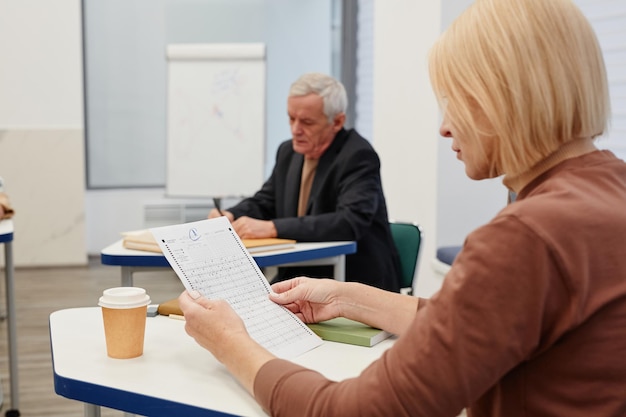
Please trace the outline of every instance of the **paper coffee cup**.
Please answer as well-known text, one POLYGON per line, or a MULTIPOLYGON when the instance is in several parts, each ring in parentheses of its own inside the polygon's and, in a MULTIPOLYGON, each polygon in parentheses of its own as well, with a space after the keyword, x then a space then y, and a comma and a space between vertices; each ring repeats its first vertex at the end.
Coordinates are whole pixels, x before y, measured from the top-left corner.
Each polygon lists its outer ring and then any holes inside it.
POLYGON ((107 353, 109 357, 123 359, 141 356, 143 352, 147 307, 150 302, 150 298, 146 293, 145 289, 136 287, 115 287, 103 291, 98 303, 102 308, 103 319, 107 353))

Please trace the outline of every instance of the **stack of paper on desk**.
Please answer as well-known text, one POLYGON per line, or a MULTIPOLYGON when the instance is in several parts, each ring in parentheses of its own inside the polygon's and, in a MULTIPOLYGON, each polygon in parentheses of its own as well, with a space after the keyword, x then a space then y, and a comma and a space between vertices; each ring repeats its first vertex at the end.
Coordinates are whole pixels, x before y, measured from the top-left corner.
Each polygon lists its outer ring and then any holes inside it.
POLYGON ((140 250, 161 253, 161 249, 154 238, 151 232, 148 229, 136 231, 126 232, 122 232, 123 240, 123 246, 128 249, 140 250))
POLYGON ((275 250, 292 248, 295 247, 296 242, 295 240, 278 238, 259 238, 255 239, 240 239, 246 248, 250 253, 256 253, 275 250))
POLYGON ((246 249, 226 217, 221 217, 184 224, 150 229, 166 258, 187 290, 196 290, 208 298, 227 300, 243 321, 250 336, 276 356, 284 358, 292 358, 321 344, 322 340, 289 310, 269 300, 270 284, 246 249))
MULTIPOLYGON (((163 253, 150 230, 146 229, 137 231, 123 232, 123 244, 124 248, 137 250, 148 251, 158 253, 163 253)), ((292 248, 296 245, 296 240, 276 238, 263 238, 259 239, 240 239, 250 253, 256 253, 275 250, 292 248)))

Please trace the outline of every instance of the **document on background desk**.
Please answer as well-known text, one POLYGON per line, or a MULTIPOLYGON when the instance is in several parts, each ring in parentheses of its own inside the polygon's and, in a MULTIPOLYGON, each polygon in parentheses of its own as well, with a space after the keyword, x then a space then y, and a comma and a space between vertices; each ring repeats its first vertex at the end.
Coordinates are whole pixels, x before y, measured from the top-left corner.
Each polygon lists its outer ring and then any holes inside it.
POLYGON ((322 344, 322 340, 299 319, 285 308, 276 304, 269 299, 270 285, 245 247, 225 216, 211 219, 177 225, 154 228, 150 229, 167 259, 187 290, 197 290, 207 298, 227 300, 244 322, 251 337, 279 358, 289 359, 295 357, 322 344))

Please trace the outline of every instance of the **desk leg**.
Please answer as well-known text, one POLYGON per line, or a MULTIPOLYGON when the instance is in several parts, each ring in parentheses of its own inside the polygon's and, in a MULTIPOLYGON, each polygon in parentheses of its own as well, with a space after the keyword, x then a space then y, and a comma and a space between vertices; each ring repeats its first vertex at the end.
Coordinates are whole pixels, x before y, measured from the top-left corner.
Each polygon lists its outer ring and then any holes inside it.
MULTIPOLYGON (((84 417, 101 417, 101 407, 97 405, 93 404, 85 403, 84 406, 84 417)), ((134 414, 124 413, 122 414, 126 417, 132 417, 136 415, 134 414)))
POLYGON ((122 266, 121 269, 121 286, 125 286, 132 287, 133 285, 133 268, 128 266, 122 266))
POLYGON ((101 415, 101 411, 100 406, 93 404, 84 403, 84 417, 100 417, 101 415))
POLYGON ((335 257, 333 267, 334 265, 334 276, 335 280, 345 282, 345 255, 342 255, 335 257))
POLYGON ((6 289, 6 299, 8 322, 9 363, 10 367, 10 382, 11 410, 19 410, 18 379, 17 346, 16 319, 15 312, 14 281, 14 268, 13 259, 12 242, 5 242, 5 267, 6 289))

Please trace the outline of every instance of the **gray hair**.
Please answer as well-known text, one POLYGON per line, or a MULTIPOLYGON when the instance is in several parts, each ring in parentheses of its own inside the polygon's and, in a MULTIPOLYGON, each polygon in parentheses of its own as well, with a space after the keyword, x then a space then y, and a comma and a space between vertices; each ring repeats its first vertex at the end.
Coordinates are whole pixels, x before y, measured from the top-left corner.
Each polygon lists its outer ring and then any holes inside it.
POLYGON ((323 111, 331 123, 337 115, 341 113, 345 113, 347 108, 348 102, 346 91, 342 83, 328 75, 320 73, 306 73, 293 82, 289 91, 289 97, 296 96, 305 96, 311 94, 316 94, 323 98, 323 111))

